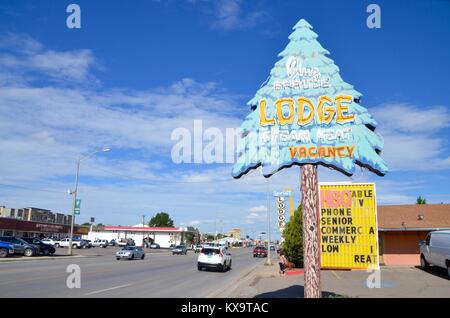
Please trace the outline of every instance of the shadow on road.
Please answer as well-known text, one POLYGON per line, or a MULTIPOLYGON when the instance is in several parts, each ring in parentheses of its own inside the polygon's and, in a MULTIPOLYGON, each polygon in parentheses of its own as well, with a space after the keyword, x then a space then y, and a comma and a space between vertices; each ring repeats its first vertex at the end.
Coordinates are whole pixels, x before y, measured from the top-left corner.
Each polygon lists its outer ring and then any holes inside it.
MULTIPOLYGON (((254 298, 303 298, 304 292, 304 287, 300 285, 295 285, 287 288, 281 289, 275 291, 263 293, 254 296, 254 298)), ((326 298, 336 296, 336 294, 331 292, 326 291, 322 291, 322 298, 326 298)))
POLYGON ((429 274, 435 276, 445 279, 450 279, 447 273, 447 271, 446 269, 434 266, 431 266, 426 269, 425 269, 420 266, 416 266, 414 267, 429 274))

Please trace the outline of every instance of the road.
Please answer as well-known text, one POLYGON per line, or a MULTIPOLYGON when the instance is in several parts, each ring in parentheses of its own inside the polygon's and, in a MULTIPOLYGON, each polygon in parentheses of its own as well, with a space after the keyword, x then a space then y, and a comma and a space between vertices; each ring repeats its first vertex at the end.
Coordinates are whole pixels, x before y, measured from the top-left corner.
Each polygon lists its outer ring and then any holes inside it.
POLYGON ((263 260, 253 258, 251 248, 232 249, 233 268, 225 273, 209 271, 198 271, 196 264, 198 255, 189 250, 188 255, 172 255, 167 251, 147 253, 145 260, 127 260, 115 261, 114 254, 117 248, 109 247, 105 249, 96 248, 90 251, 77 251, 77 253, 91 256, 70 259, 34 260, 6 262, 0 262, 0 296, 5 297, 147 297, 155 298, 164 297, 176 298, 191 297, 207 297, 219 289, 230 284, 263 260), (69 275, 66 271, 69 264, 76 264, 80 266, 81 272, 81 288, 68 288, 66 282, 69 275), (99 253, 103 256, 94 256, 99 253))

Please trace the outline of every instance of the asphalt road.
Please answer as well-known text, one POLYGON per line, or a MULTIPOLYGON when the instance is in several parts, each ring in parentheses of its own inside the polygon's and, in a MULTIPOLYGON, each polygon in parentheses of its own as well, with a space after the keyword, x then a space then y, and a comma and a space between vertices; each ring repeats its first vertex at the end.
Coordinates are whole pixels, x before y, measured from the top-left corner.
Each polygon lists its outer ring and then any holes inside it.
POLYGON ((210 271, 198 271, 196 264, 198 255, 191 251, 186 255, 172 255, 167 251, 147 252, 145 260, 116 260, 114 254, 117 248, 109 247, 105 249, 97 248, 85 251, 78 251, 75 253, 89 256, 67 259, 33 260, 6 262, 0 262, 0 296, 5 297, 148 297, 154 298, 165 297, 175 298, 192 297, 206 297, 211 296, 219 289, 233 284, 239 277, 264 260, 253 258, 251 248, 232 249, 233 269, 225 273, 210 271), (81 288, 68 288, 66 282, 70 274, 66 272, 69 264, 76 264, 80 266, 81 272, 81 288))

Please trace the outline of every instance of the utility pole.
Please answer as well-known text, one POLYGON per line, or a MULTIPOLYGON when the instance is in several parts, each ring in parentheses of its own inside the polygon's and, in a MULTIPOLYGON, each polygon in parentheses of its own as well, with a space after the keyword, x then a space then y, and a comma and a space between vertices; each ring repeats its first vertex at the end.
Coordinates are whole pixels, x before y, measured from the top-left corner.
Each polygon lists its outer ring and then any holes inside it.
POLYGON ((75 211, 77 203, 77 195, 79 179, 80 167, 81 161, 82 161, 91 157, 97 153, 100 152, 109 152, 111 148, 104 148, 101 150, 95 151, 90 154, 83 157, 80 157, 77 161, 76 177, 75 190, 73 191, 69 190, 69 194, 74 196, 73 205, 72 216, 70 232, 69 244, 68 251, 68 255, 72 255, 73 234, 74 228, 75 215, 75 211))
POLYGON ((70 233, 68 252, 68 255, 72 256, 72 245, 74 226, 75 215, 75 211, 77 199, 77 194, 79 179, 79 174, 81 159, 80 157, 77 161, 76 179, 75 188, 75 189, 72 194, 74 195, 71 224, 70 233))

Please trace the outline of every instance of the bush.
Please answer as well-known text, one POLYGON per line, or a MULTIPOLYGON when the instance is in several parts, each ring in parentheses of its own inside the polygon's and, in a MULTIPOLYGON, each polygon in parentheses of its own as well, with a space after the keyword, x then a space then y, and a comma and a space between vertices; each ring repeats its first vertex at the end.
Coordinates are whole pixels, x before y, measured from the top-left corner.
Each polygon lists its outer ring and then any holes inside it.
POLYGON ((287 223, 285 229, 283 233, 284 238, 283 247, 282 249, 284 254, 288 261, 294 263, 296 267, 301 268, 303 267, 303 248, 302 215, 302 209, 301 204, 294 213, 294 218, 287 223))

